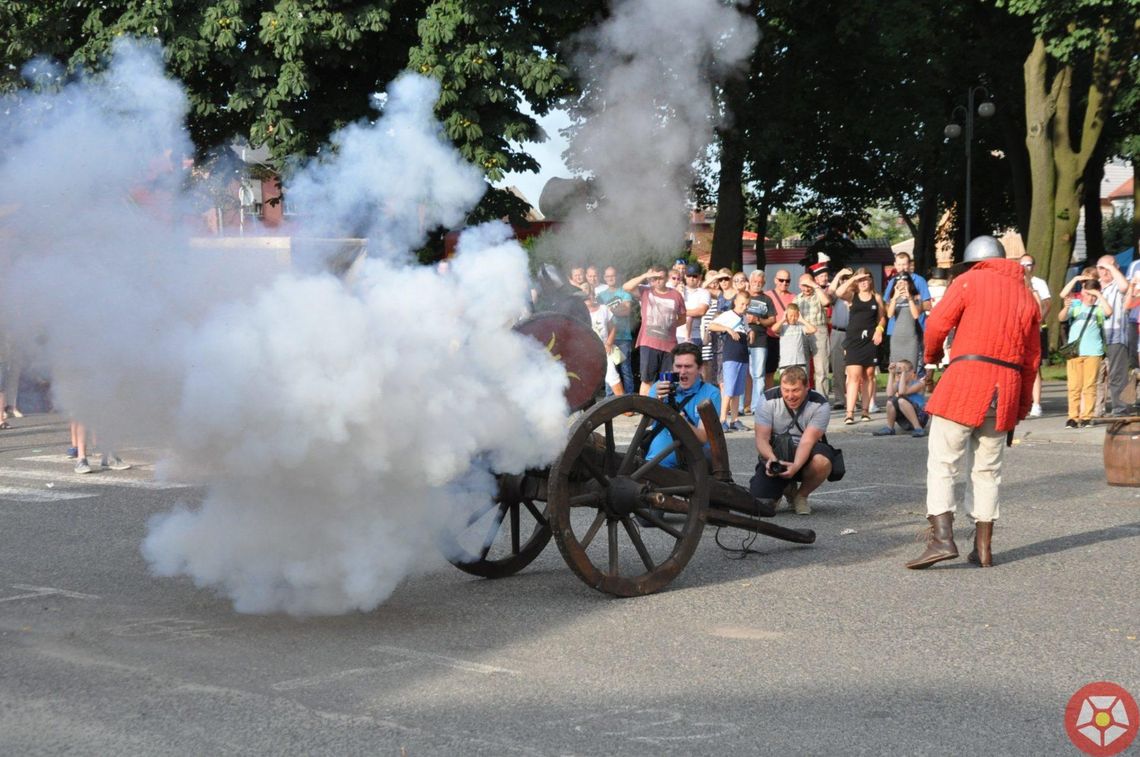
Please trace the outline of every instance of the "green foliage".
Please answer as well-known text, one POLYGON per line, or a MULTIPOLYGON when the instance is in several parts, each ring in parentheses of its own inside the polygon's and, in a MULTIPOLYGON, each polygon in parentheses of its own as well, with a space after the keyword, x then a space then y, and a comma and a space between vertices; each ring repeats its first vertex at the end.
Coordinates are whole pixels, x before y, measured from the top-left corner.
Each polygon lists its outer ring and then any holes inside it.
POLYGON ((885 238, 893 245, 911 237, 909 229, 895 211, 886 208, 876 207, 868 210, 868 221, 861 229, 862 236, 866 238, 885 238))
POLYGON ((491 3, 480 0, 439 0, 429 3, 417 25, 418 42, 408 53, 408 68, 437 78, 443 85, 437 108, 448 137, 456 144, 466 159, 480 166, 492 181, 500 180, 507 171, 538 170, 537 162, 521 148, 524 141, 542 141, 547 138, 534 119, 520 111, 523 97, 540 116, 573 87, 572 74, 557 53, 562 36, 591 18, 582 10, 591 3, 573 4, 548 0, 513 4, 491 3))
MULTIPOLYGON (((976 121, 973 147, 975 228, 999 228, 1014 223, 1013 191, 1027 170, 1016 163, 1025 151, 1023 62, 1036 33, 1046 38, 1055 63, 1082 59, 1107 39, 1114 64, 1097 75, 1117 77, 1119 94, 1106 114, 1109 151, 1140 158, 1140 58, 1136 52, 1140 0, 978 0, 948 4, 935 0, 749 0, 762 37, 750 64, 747 85, 723 103, 740 129, 745 156, 741 179, 753 228, 771 215, 768 237, 802 236, 824 221, 893 237, 906 232, 884 220, 896 214, 917 218, 921 207, 960 205, 965 184, 963 141, 947 141, 941 132, 970 87, 983 82, 999 110, 994 120, 976 121)), ((318 151, 335 128, 377 115, 368 98, 405 69, 430 75, 442 83, 437 111, 449 140, 493 182, 508 172, 538 168, 522 143, 546 137, 522 104, 538 115, 571 103, 588 88, 565 63, 576 34, 609 12, 604 0, 203 0, 0 0, 5 43, 0 49, 0 92, 26 86, 19 71, 36 54, 59 60, 69 72, 103 67, 114 39, 129 35, 161 40, 169 70, 187 86, 189 130, 202 159, 236 136, 268 146, 277 165, 318 151)), ((523 204, 505 191, 489 191, 472 219, 520 215, 523 204)), ((719 168, 715 147, 703 163, 698 198, 711 199, 719 168)))
POLYGON ((1120 213, 1107 219, 1104 224, 1103 231, 1105 251, 1109 254, 1114 254, 1124 251, 1134 245, 1132 228, 1133 218, 1120 213))
MULTIPOLYGON (((763 3, 757 18, 764 35, 754 61, 748 99, 737 117, 746 124, 748 157, 745 174, 751 204, 809 216, 817 226, 841 220, 848 228, 859 228, 869 221, 865 209, 882 205, 914 218, 926 196, 934 196, 944 206, 958 199, 965 184, 962 141, 947 143, 942 132, 969 87, 984 80, 1002 101, 1003 118, 1017 118, 1023 52, 1017 45, 1031 43, 1027 24, 981 3, 944 4, 935 0, 784 0, 763 3), (1001 71, 1001 83, 990 73, 1001 71)), ((975 176, 976 208, 990 215, 994 226, 1013 222, 1009 166, 1000 160, 998 166, 984 166, 998 181, 990 183, 975 176)), ((975 133, 975 159, 995 151, 1008 155, 1016 148, 995 125, 975 133)))
POLYGON ((786 210, 778 210, 769 217, 767 227, 767 237, 777 243, 787 239, 802 238, 807 232, 811 226, 811 219, 807 214, 786 210))
MULTIPOLYGON (((67 71, 96 70, 105 65, 113 41, 124 36, 158 39, 163 44, 169 72, 185 84, 190 108, 188 128, 201 158, 214 147, 241 136, 255 146, 267 145, 277 166, 287 167, 290 158, 317 153, 332 132, 352 122, 377 116, 369 97, 408 68, 438 79, 443 88, 436 108, 446 133, 467 160, 480 167, 492 182, 507 172, 538 169, 520 143, 545 138, 533 118, 521 112, 524 98, 535 113, 544 114, 574 83, 559 53, 560 42, 594 17, 603 3, 533 0, 507 4, 477 0, 209 0, 194 3, 171 0, 39 0, 31 2, 0 1, 0 20, 8 34, 0 53, 0 92, 24 86, 19 69, 35 55, 62 61, 67 71)), ((519 200, 491 191, 476 215, 488 217, 500 212, 517 215, 524 209, 519 200)))
POLYGON ((1135 49, 1140 13, 1140 0, 1017 0, 996 0, 996 6, 1007 9, 1011 15, 1025 18, 1030 21, 1034 35, 1046 40, 1048 53, 1059 62, 1069 64, 1089 55, 1101 45, 1121 46, 1125 49, 1135 49))

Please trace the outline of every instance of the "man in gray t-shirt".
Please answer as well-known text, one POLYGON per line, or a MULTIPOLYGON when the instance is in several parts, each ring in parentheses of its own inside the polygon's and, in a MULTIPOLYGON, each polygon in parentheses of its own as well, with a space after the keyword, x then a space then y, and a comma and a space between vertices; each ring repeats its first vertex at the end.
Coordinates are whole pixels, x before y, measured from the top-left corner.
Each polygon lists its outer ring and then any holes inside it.
POLYGON ((825 396, 809 389, 806 370, 798 366, 785 369, 778 386, 766 392, 755 417, 755 428, 758 463, 750 488, 752 495, 758 499, 772 501, 785 497, 798 514, 807 515, 811 513, 807 497, 831 475, 835 451, 823 440, 830 418, 830 406, 825 396), (778 458, 772 444, 783 434, 790 434, 792 454, 786 454, 787 460, 778 458))

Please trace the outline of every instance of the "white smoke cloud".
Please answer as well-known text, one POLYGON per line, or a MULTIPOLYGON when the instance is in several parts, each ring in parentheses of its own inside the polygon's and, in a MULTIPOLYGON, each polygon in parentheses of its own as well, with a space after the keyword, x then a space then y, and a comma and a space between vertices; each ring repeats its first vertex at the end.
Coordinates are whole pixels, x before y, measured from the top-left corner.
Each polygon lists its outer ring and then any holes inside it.
POLYGON ((369 237, 373 255, 399 257, 424 241, 425 230, 439 226, 457 228, 485 190, 481 173, 441 139, 434 126, 433 108, 440 91, 436 80, 405 74, 391 84, 383 109, 382 124, 352 124, 333 136, 329 159, 314 161, 289 182, 290 200, 302 208, 320 208, 322 213, 313 215, 307 230, 316 237, 350 232, 351 236, 369 237), (391 145, 400 145, 400 152, 393 151, 391 145))
POLYGON ((189 147, 182 127, 186 99, 162 70, 158 51, 121 44, 106 77, 78 81, 53 94, 27 95, 9 106, 7 145, 0 161, 0 280, 3 322, 50 366, 58 404, 96 427, 102 441, 145 440, 169 449, 168 468, 208 486, 205 501, 153 519, 142 551, 157 575, 189 575, 198 585, 220 589, 243 612, 335 613, 376 607, 433 549, 434 530, 479 497, 487 502, 493 482, 487 471, 515 472, 550 461, 565 441, 565 372, 537 343, 510 330, 528 295, 525 254, 500 224, 466 233, 447 273, 410 264, 407 252, 433 224, 455 224, 482 192, 482 180, 443 141, 431 116, 435 85, 411 75, 394 83, 379 121, 350 127, 334 139, 335 149, 291 183, 316 231, 368 235, 381 253, 363 263, 349 284, 330 275, 243 265, 230 253, 195 250, 176 222, 184 204, 177 164, 189 147))
POLYGON ((726 73, 745 65, 757 39, 756 22, 720 0, 626 0, 615 2, 610 19, 580 37, 576 65, 587 77, 584 121, 574 133, 569 148, 573 162, 594 179, 596 193, 604 199, 594 208, 573 213, 558 236, 548 240, 565 259, 581 258, 584 250, 596 260, 618 260, 652 253, 662 258, 680 250, 688 227, 687 202, 695 162, 712 140, 719 116, 715 85, 726 73))

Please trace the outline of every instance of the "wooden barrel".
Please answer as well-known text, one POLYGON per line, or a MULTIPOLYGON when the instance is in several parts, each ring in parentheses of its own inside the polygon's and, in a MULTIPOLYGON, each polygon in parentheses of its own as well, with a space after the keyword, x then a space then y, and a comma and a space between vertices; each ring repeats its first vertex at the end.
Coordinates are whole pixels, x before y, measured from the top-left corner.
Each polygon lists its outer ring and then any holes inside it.
POLYGON ((1140 420, 1123 420, 1112 423, 1106 431, 1103 452, 1107 483, 1116 486, 1140 486, 1140 420))

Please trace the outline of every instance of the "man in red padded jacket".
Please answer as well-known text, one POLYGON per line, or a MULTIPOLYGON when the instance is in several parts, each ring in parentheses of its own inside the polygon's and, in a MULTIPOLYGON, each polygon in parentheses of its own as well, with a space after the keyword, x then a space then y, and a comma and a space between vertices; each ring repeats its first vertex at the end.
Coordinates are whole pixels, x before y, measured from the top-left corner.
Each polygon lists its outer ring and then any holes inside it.
POLYGON ((1032 402, 1032 387, 1040 359, 1039 321, 1041 312, 1025 280, 1018 259, 1006 259, 1003 246, 994 237, 978 236, 965 249, 964 264, 970 269, 954 279, 926 321, 924 362, 929 366, 940 361, 945 337, 956 327, 950 363, 925 408, 933 417, 929 433, 927 484, 927 519, 932 523, 923 555, 905 564, 907 568, 920 569, 959 556, 952 529, 956 504, 953 499, 953 484, 964 462, 972 459, 973 515, 975 522, 974 549, 968 559, 984 568, 992 565, 991 542, 993 523, 999 516, 998 491, 1005 441, 1019 420, 1026 418, 1032 402))

